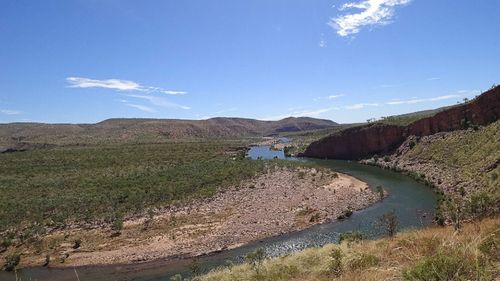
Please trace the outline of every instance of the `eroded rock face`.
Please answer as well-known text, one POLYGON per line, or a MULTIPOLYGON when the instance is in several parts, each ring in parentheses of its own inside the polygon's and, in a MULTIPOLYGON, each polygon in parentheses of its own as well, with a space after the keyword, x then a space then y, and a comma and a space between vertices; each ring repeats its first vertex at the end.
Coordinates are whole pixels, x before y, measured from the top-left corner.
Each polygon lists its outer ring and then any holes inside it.
POLYGON ((359 127, 355 127, 345 130, 339 134, 332 135, 313 143, 299 156, 351 160, 356 160, 372 156, 376 154, 384 154, 392 151, 397 148, 406 140, 408 136, 417 136, 419 137, 431 135, 441 132, 447 132, 466 128, 470 126, 479 125, 487 125, 498 120, 500 113, 500 85, 481 95, 471 102, 458 106, 453 107, 438 113, 432 117, 424 118, 414 122, 407 126, 403 126, 379 124, 371 124, 359 127))

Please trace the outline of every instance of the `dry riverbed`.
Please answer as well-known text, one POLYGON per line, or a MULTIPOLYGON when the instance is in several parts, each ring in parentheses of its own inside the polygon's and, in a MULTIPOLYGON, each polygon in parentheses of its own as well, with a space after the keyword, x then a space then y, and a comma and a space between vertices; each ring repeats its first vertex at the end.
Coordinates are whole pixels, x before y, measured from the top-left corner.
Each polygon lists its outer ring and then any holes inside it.
POLYGON ((103 264, 145 262, 161 258, 195 256, 239 246, 248 242, 306 228, 312 225, 336 219, 348 210, 357 210, 367 207, 378 200, 379 196, 369 189, 367 184, 348 175, 336 173, 326 169, 302 168, 294 170, 290 168, 277 168, 267 173, 228 189, 212 198, 193 202, 182 207, 157 210, 154 215, 138 218, 131 218, 125 221, 121 235, 112 238, 110 229, 97 228, 90 230, 78 229, 54 232, 28 248, 22 249, 21 262, 20 266, 39 266, 45 264, 50 255, 49 266, 53 267, 103 264))

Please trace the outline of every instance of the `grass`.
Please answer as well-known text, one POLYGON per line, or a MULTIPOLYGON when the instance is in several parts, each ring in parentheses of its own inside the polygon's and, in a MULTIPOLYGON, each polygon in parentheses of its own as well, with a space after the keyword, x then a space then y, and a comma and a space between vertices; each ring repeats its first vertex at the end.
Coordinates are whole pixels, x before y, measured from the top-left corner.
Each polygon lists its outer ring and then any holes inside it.
POLYGON ((500 260, 498 254, 498 250, 500 246, 500 218, 496 217, 465 224, 461 232, 455 232, 452 227, 432 227, 426 229, 401 233, 392 239, 383 239, 354 243, 344 243, 340 245, 329 244, 319 248, 310 248, 303 251, 282 257, 267 259, 261 262, 257 271, 255 266, 247 263, 241 265, 217 269, 194 280, 213 281, 239 280, 243 281, 262 280, 297 280, 310 281, 335 280, 420 280, 492 280, 500 274, 500 260))
POLYGON ((476 130, 458 131, 450 133, 445 138, 436 138, 431 142, 420 142, 403 157, 414 161, 429 162, 439 167, 443 167, 454 170, 455 177, 464 182, 470 182, 484 190, 496 194, 497 199, 500 195, 500 190, 498 187, 500 184, 500 165, 495 165, 500 159, 500 120, 483 128, 476 130))
MULTIPOLYGON (((192 199, 212 196, 220 189, 234 184, 263 172, 268 161, 254 161, 245 159, 241 141, 207 141, 205 142, 178 142, 155 144, 135 144, 77 147, 62 147, 50 149, 42 149, 18 153, 0 154, 0 232, 5 241, 1 242, 10 244, 10 240, 19 238, 22 242, 42 234, 48 227, 59 228, 71 223, 84 224, 100 223, 106 225, 111 225, 119 230, 123 218, 129 215, 145 212, 151 208, 182 203, 192 199)), ((272 160, 278 165, 297 165, 290 162, 272 160)))

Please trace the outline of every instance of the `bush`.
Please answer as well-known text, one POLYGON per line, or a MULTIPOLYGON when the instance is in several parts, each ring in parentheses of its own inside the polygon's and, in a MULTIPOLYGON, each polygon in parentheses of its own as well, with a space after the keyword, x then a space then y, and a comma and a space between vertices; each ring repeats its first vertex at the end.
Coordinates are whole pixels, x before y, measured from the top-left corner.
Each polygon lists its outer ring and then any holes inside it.
POLYGON ((490 215, 494 214, 498 212, 498 207, 496 207, 495 200, 491 195, 486 192, 479 192, 481 193, 476 193, 471 196, 469 201, 466 205, 468 214, 475 218, 483 218, 490 215))
POLYGON ((342 220, 347 218, 351 216, 353 213, 354 212, 350 209, 346 209, 348 210, 344 210, 342 214, 337 217, 338 220, 342 220))
POLYGON ((365 269, 370 267, 377 266, 380 262, 380 258, 377 257, 373 255, 364 253, 360 253, 355 255, 354 256, 354 257, 349 260, 348 265, 350 269, 355 270, 365 269))
POLYGON ((13 271, 19 263, 20 261, 20 255, 18 254, 14 254, 7 256, 5 259, 5 263, 4 267, 5 271, 13 271))
POLYGON ((442 251, 435 255, 421 259, 415 266, 405 271, 403 275, 405 280, 412 281, 431 281, 454 280, 486 280, 485 265, 484 260, 479 260, 478 262, 474 262, 474 258, 467 256, 455 249, 456 250, 442 251))
POLYGON ((343 271, 343 267, 342 263, 343 255, 342 251, 339 249, 333 249, 331 253, 330 252, 330 257, 331 259, 328 265, 328 274, 337 277, 341 275, 343 271))
POLYGON ((253 267, 260 266, 266 257, 266 253, 265 253, 264 249, 260 248, 256 250, 247 254, 245 258, 247 262, 251 264, 253 267))
POLYGON ((310 217, 309 222, 311 223, 318 222, 320 219, 320 214, 316 212, 317 213, 315 213, 310 217))
POLYGON ((394 237, 397 231, 399 221, 396 214, 395 210, 386 213, 380 217, 379 217, 378 221, 378 225, 382 232, 389 237, 394 237))
POLYGON ((351 231, 347 232, 340 234, 339 238, 339 242, 340 244, 344 241, 348 241, 347 242, 349 246, 351 243, 356 243, 363 240, 363 236, 361 232, 357 231, 351 231))
POLYGON ((498 229, 487 235, 478 247, 479 250, 489 258, 492 260, 497 262, 500 261, 500 229, 499 231, 498 229))
POLYGON ((379 185, 379 186, 376 187, 376 191, 379 195, 381 200, 382 199, 384 198, 384 191, 383 187, 379 185))
POLYGON ((72 247, 73 249, 77 249, 80 248, 82 240, 79 238, 75 240, 73 245, 72 247))

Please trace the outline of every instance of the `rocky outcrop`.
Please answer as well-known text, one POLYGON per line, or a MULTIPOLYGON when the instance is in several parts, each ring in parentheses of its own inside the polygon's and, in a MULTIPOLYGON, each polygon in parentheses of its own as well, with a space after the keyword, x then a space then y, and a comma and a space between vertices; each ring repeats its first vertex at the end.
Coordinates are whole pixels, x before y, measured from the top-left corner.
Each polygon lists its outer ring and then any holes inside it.
POLYGON ((376 154, 385 154, 390 152, 397 148, 410 136, 419 136, 419 137, 431 135, 441 132, 448 132, 467 128, 477 126, 487 125, 499 119, 500 115, 500 86, 497 86, 479 96, 470 102, 452 107, 438 113, 431 117, 420 119, 406 126, 379 124, 376 123, 347 129, 341 132, 327 137, 313 143, 308 146, 304 153, 298 156, 335 159, 354 160, 370 157, 376 154))

